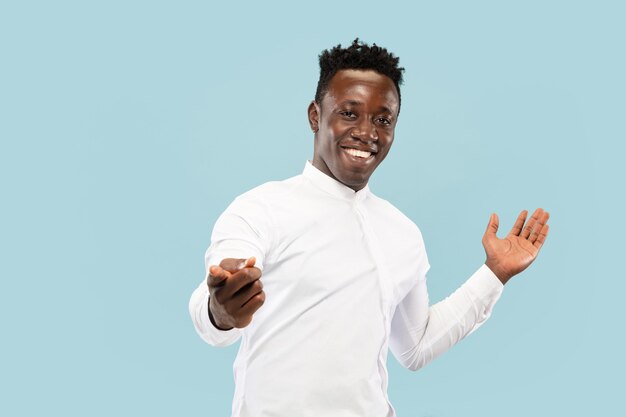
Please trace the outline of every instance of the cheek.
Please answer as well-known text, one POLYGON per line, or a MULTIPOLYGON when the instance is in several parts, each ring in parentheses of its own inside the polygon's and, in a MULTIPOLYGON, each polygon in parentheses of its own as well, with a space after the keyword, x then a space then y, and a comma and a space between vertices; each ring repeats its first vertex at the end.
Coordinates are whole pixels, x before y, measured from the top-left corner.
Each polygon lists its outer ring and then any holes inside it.
POLYGON ((335 137, 341 136, 346 134, 354 125, 348 121, 343 120, 337 117, 329 117, 326 121, 325 128, 326 126, 327 131, 331 133, 335 137))
POLYGON ((389 139, 384 140, 384 143, 381 143, 382 146, 381 147, 383 153, 383 157, 387 155, 388 154, 393 143, 393 138, 389 139))
POLYGON ((344 137, 350 133, 351 126, 346 124, 339 123, 335 123, 330 129, 335 140, 339 140, 340 138, 344 137))
POLYGON ((388 150, 392 146, 393 142, 394 139, 393 134, 384 134, 379 137, 379 140, 381 144, 384 148, 388 150))

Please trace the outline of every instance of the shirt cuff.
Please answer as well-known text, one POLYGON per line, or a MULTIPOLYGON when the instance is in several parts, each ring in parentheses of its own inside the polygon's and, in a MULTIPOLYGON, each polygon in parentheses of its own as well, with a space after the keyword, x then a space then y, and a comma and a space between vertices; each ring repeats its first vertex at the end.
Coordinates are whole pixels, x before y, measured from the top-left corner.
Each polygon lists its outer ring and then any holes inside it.
POLYGON ((241 332, 240 329, 234 328, 230 330, 221 330, 215 327, 211 322, 209 316, 209 309, 208 305, 209 299, 209 291, 204 281, 194 292, 190 301, 190 311, 197 333, 208 343, 214 346, 226 346, 236 341, 239 337, 241 332))
POLYGON ((480 286, 486 289, 497 290, 501 292, 504 286, 500 280, 490 268, 484 263, 473 275, 473 277, 476 276, 476 280, 480 282, 480 286))
POLYGON ((489 267, 484 264, 466 281, 466 288, 476 297, 482 300, 486 307, 486 315, 490 314, 493 307, 500 297, 503 291, 504 286, 497 276, 493 272, 489 267))

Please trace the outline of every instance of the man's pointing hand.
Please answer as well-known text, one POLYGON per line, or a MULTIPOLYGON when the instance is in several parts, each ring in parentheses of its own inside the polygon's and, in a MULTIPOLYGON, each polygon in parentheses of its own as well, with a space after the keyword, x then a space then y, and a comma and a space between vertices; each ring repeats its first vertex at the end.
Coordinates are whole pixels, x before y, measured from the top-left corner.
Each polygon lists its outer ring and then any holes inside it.
POLYGON ((241 328, 245 327, 251 322, 253 314, 261 307, 265 300, 265 294, 262 290, 263 286, 260 280, 261 270, 255 266, 256 259, 252 257, 248 259, 237 259, 229 258, 222 260, 219 266, 214 265, 210 267, 207 282, 210 294, 209 303, 209 313, 212 323, 221 330, 229 330, 234 327, 241 328))

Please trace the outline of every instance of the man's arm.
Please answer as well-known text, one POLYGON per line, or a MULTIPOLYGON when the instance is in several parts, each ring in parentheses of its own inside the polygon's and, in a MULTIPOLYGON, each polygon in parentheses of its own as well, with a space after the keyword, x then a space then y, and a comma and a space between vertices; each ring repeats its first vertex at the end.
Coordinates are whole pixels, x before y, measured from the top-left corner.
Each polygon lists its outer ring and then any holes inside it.
POLYGON ((483 238, 483 244, 488 260, 463 285, 447 298, 429 307, 425 276, 421 277, 416 285, 397 307, 392 320, 390 347, 394 355, 404 367, 415 370, 425 365, 447 350, 466 336, 474 331, 488 319, 494 306, 501 294, 504 285, 511 277, 527 268, 536 258, 547 236, 549 214, 538 208, 525 225, 527 212, 522 211, 506 239, 497 239, 498 219, 496 214, 492 215, 483 238))
POLYGON ((226 346, 235 342, 241 335, 241 328, 250 323, 253 314, 263 304, 265 295, 262 290, 262 286, 260 278, 264 260, 271 244, 271 221, 265 207, 256 199, 248 197, 239 198, 233 202, 219 218, 214 227, 209 248, 206 253, 205 260, 207 276, 193 293, 189 303, 189 310, 196 330, 203 340, 214 346, 226 346))
POLYGON ((447 298, 430 307, 425 278, 421 279, 397 307, 392 320, 390 346, 393 354, 404 367, 415 371, 424 366, 449 349, 466 336, 476 330, 488 319, 495 304, 502 293, 503 285, 488 267, 483 264, 466 282, 447 298))

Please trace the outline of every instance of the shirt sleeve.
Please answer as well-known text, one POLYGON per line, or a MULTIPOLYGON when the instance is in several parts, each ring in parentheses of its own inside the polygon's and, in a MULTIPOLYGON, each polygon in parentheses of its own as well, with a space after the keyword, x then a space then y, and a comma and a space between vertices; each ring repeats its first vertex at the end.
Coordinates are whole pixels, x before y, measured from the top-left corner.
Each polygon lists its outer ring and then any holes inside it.
POLYGON ((489 317, 503 290, 503 284, 487 266, 483 265, 460 287, 447 298, 430 307, 424 275, 400 303, 394 313, 391 326, 390 347, 394 355, 404 367, 413 370, 423 367, 481 326, 489 317))
MULTIPOLYGON (((206 277, 211 265, 219 265, 224 258, 236 258, 245 259, 254 256, 256 260, 255 266, 262 270, 271 242, 271 233, 272 229, 268 211, 258 199, 238 197, 218 219, 214 227, 211 239, 211 244, 205 254, 206 277)), ((189 304, 189 310, 195 328, 200 337, 209 344, 215 346, 227 346, 237 341, 241 335, 242 330, 236 328, 226 331, 218 329, 211 323, 208 312, 209 292, 205 278, 192 294, 189 304)))

